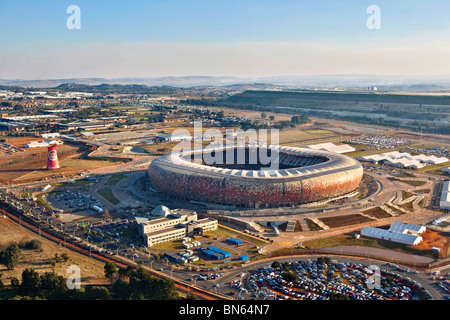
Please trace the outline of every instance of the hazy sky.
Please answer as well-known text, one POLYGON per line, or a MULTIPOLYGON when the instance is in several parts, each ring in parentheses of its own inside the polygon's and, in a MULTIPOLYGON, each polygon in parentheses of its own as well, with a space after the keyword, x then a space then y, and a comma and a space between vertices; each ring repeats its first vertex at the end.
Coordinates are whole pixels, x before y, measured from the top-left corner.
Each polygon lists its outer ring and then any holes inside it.
POLYGON ((255 77, 262 76, 342 74, 415 75, 450 75, 450 0, 385 0, 323 0, 319 1, 285 0, 131 0, 124 1, 104 0, 46 0, 0 0, 0 79, 36 79, 82 77, 103 77, 107 78, 197 75, 255 77), (69 30, 65 23, 70 16, 65 9, 73 3, 81 8, 81 30, 69 30), (365 23, 370 15, 366 10, 371 5, 377 5, 381 10, 381 30, 370 30, 365 23))

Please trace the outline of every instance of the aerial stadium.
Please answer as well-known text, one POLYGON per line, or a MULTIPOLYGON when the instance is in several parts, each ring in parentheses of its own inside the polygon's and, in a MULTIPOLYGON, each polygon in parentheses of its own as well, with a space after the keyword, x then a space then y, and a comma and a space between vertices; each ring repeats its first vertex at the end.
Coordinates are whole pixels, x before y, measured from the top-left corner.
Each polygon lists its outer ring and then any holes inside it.
POLYGON ((352 192, 359 186, 363 175, 363 168, 357 160, 344 155, 322 150, 280 146, 255 147, 225 147, 220 148, 191 150, 168 154, 153 160, 148 169, 148 176, 153 187, 163 194, 176 199, 212 203, 231 206, 239 208, 265 208, 300 205, 343 196, 352 192), (261 155, 265 151, 270 159, 276 159, 276 170, 272 166, 268 168, 264 166, 266 161, 261 155), (204 160, 212 158, 221 160, 211 164, 204 160))

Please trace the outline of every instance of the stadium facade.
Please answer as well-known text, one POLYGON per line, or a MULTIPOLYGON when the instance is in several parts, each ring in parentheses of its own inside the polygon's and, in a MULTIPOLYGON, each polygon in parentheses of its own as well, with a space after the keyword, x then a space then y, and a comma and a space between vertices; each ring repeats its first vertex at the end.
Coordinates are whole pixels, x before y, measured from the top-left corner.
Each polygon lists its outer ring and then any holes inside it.
POLYGON ((293 147, 271 146, 265 147, 265 152, 277 154, 277 169, 264 169, 261 157, 257 156, 252 159, 252 153, 261 154, 261 147, 254 148, 236 147, 216 147, 213 151, 205 149, 199 150, 191 150, 168 154, 153 160, 148 169, 148 176, 153 187, 162 193, 174 198, 191 201, 206 202, 248 208, 256 208, 290 206, 315 202, 338 197, 353 192, 360 184, 363 174, 363 169, 360 163, 356 160, 347 156, 327 151, 293 147), (229 154, 230 150, 235 157, 242 150, 246 159, 241 163, 230 163, 225 160, 220 164, 207 165, 202 159, 215 157, 222 152, 224 160, 229 154))

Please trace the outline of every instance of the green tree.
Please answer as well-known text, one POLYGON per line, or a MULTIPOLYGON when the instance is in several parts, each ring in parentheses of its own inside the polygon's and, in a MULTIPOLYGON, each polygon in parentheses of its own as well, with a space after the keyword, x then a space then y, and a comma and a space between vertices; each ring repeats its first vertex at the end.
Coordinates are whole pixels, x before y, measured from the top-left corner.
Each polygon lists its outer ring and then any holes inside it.
POLYGON ((20 285, 19 289, 22 295, 35 296, 39 293, 41 285, 41 279, 39 275, 35 270, 31 268, 26 268, 22 273, 22 281, 20 285))
POLYGON ((17 243, 12 243, 14 244, 9 245, 4 251, 0 252, 0 263, 4 265, 9 270, 14 270, 15 267, 18 263, 21 256, 21 250, 18 245, 17 243))
POLYGON ((299 279, 298 275, 292 272, 288 271, 286 271, 281 274, 284 280, 288 281, 289 282, 295 282, 299 280, 299 279))
POLYGON ((89 287, 87 288, 85 293, 86 295, 86 299, 91 300, 105 300, 109 298, 110 297, 110 293, 108 289, 106 287, 100 286, 92 286, 94 287, 89 287))
POLYGON ((112 295, 113 295, 115 299, 124 300, 126 300, 130 298, 131 294, 131 292, 127 282, 122 278, 119 278, 114 284, 112 287, 112 295))
POLYGON ((271 265, 272 268, 279 268, 281 267, 281 263, 278 261, 274 261, 271 265))
POLYGON ((10 283, 12 287, 16 288, 20 286, 20 283, 18 279, 19 278, 13 277, 10 278, 10 283))
POLYGON ((331 262, 331 258, 327 257, 319 257, 318 259, 317 257, 317 262, 321 264, 329 264, 331 262))
POLYGON ((67 262, 70 258, 69 254, 65 253, 64 252, 61 256, 61 258, 65 261, 63 262, 67 262))
POLYGON ((40 276, 40 282, 41 284, 39 292, 39 296, 50 299, 59 299, 64 296, 67 291, 66 281, 63 277, 58 275, 54 272, 47 272, 40 276))
POLYGON ((118 268, 117 267, 114 263, 110 262, 107 262, 104 267, 105 277, 109 279, 110 279, 118 272, 118 268))

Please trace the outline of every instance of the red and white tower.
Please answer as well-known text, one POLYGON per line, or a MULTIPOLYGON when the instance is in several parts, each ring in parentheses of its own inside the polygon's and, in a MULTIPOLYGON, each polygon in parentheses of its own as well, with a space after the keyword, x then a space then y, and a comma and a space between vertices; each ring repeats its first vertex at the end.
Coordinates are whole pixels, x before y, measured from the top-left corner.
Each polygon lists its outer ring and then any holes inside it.
POLYGON ((56 149, 56 145, 52 145, 48 147, 48 153, 47 166, 47 170, 59 169, 60 167, 56 149))

